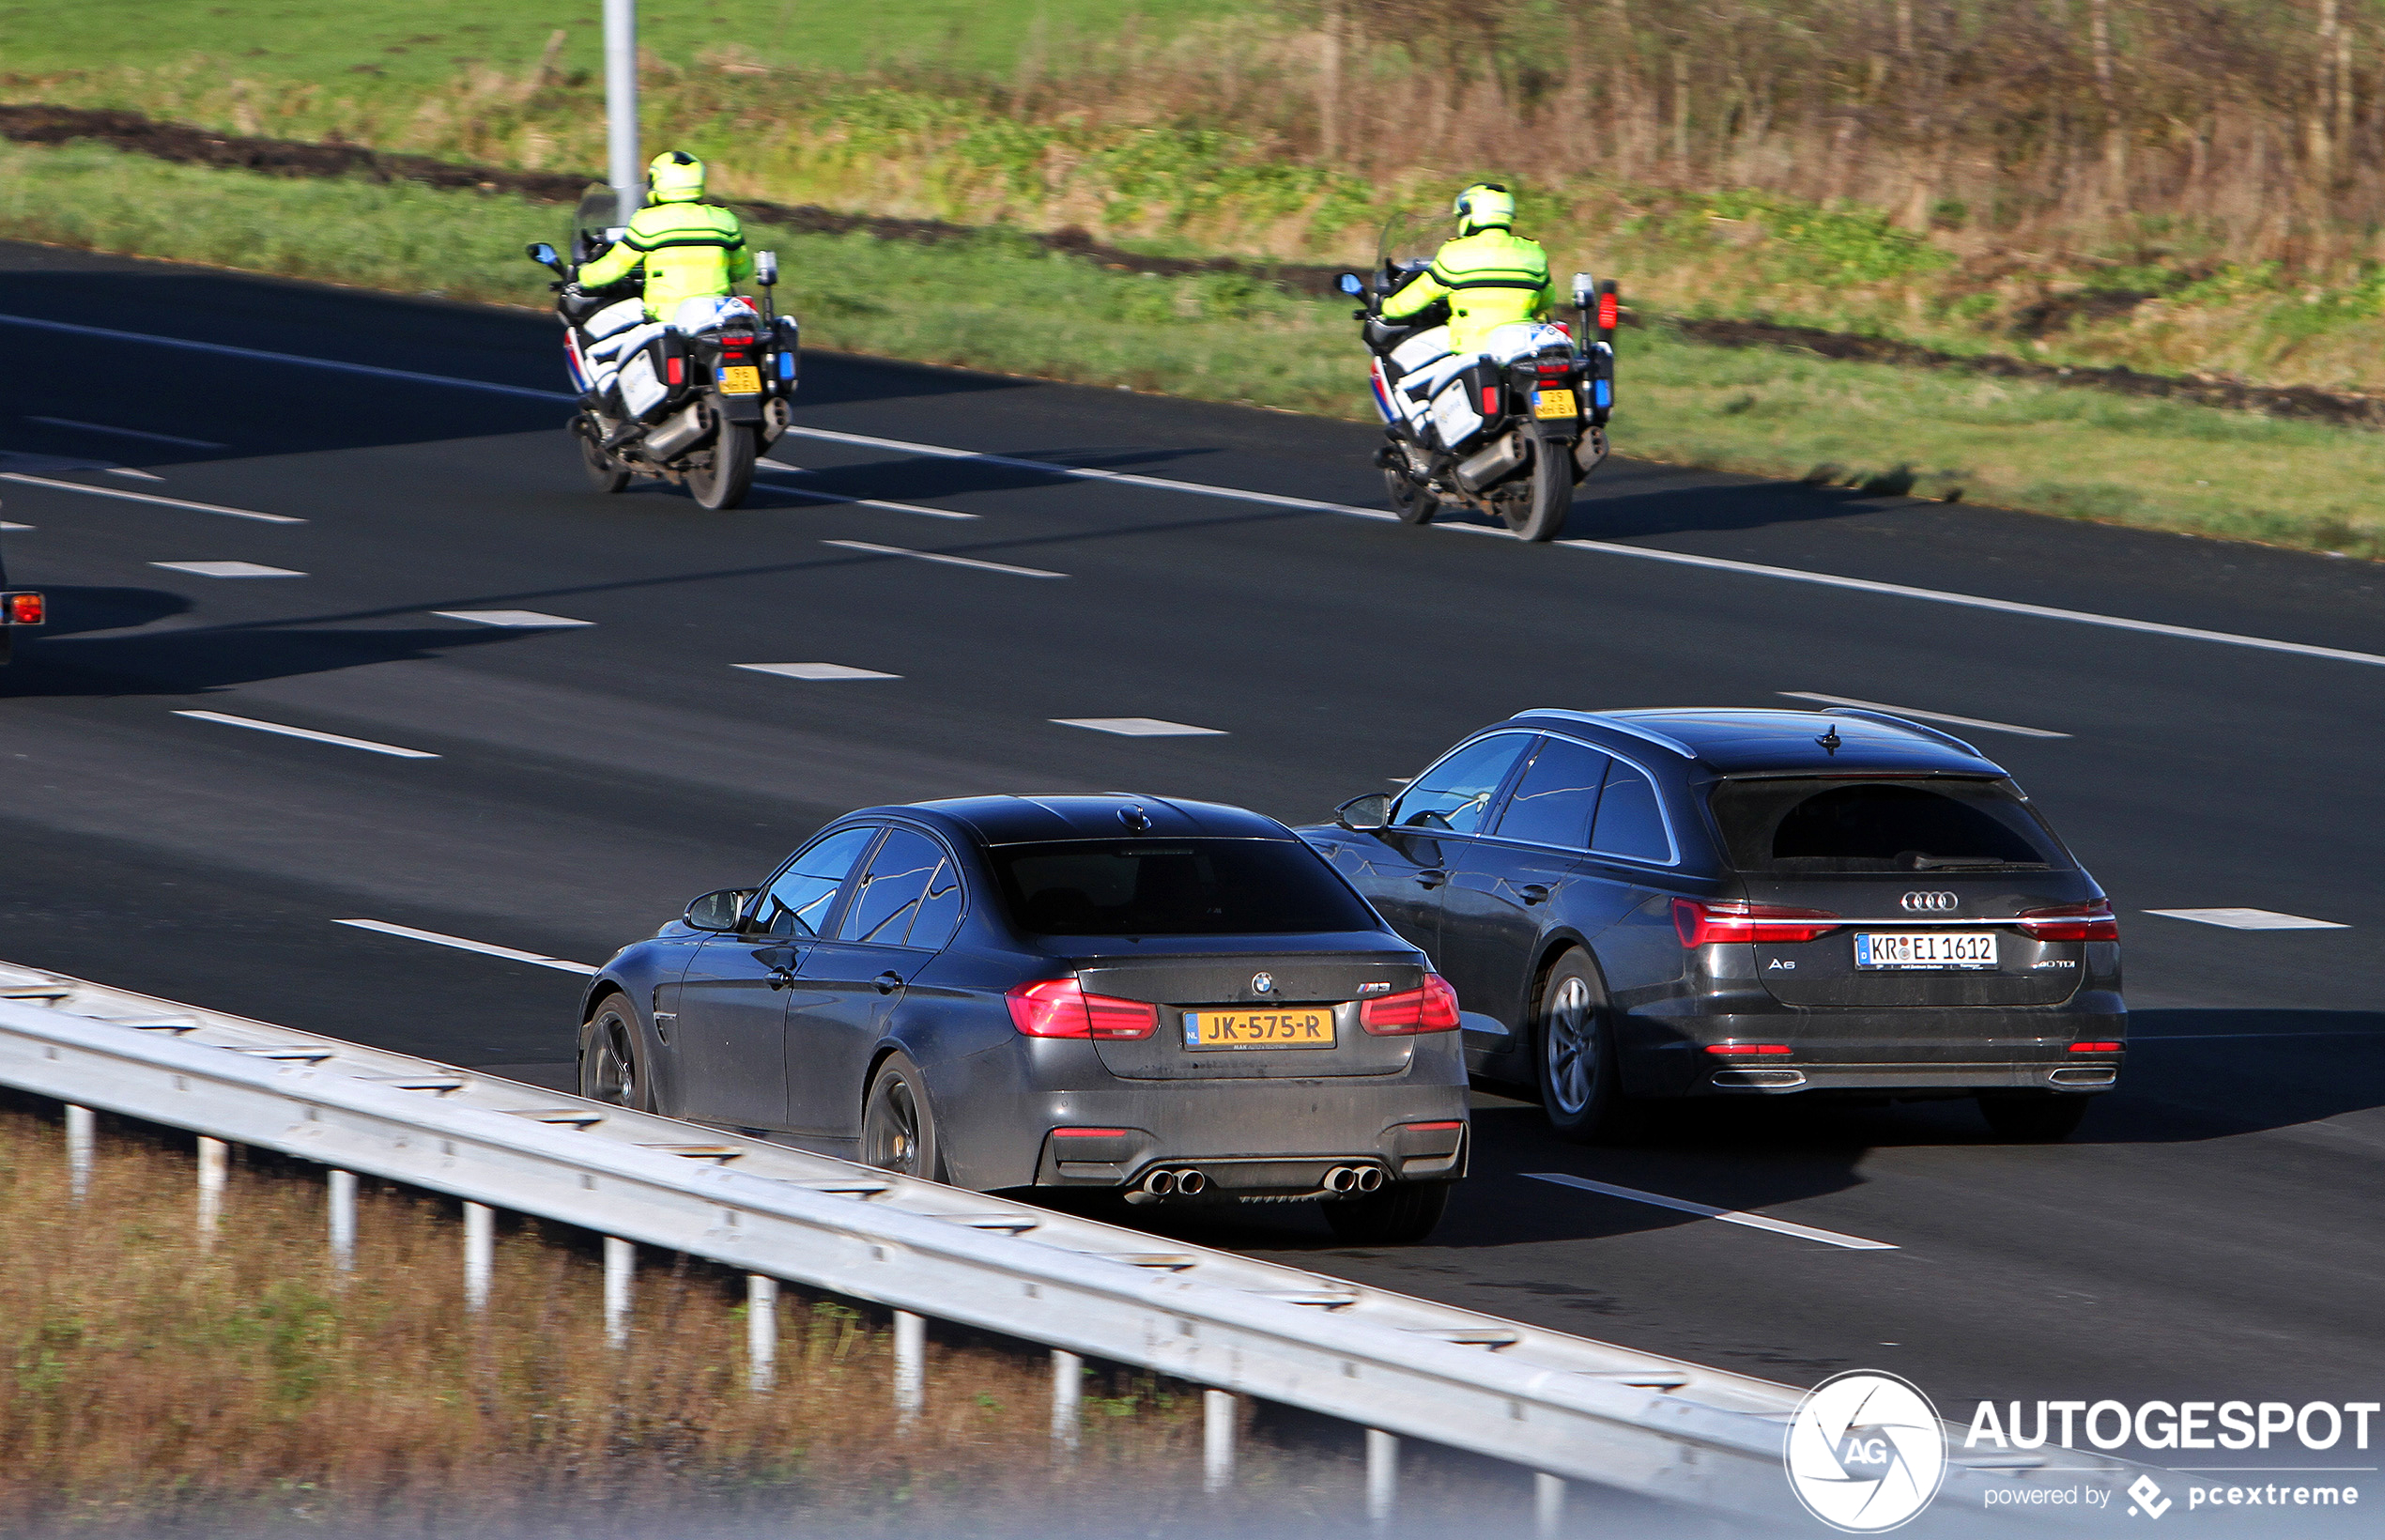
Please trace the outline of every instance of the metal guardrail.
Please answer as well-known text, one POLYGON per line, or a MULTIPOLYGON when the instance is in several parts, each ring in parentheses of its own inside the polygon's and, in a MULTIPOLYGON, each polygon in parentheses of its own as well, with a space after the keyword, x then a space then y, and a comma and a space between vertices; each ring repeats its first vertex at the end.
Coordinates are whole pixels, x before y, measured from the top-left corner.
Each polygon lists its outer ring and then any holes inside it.
MULTIPOLYGON (((0 1085, 319 1163, 333 1170, 332 1246, 342 1245, 339 1191, 357 1172, 587 1228, 621 1241, 681 1251, 748 1271, 760 1291, 780 1279, 1344 1419, 1373 1430, 1487 1455, 1539 1471, 1545 1529, 1571 1479, 1753 1518, 1793 1517, 1780 1454, 1798 1390, 1192 1244, 563 1095, 411 1056, 0 962, 0 1085)), ((2049 1480, 2033 1455, 1967 1463, 1958 1452, 1938 1506, 1982 1515, 1989 1486, 2049 1480)), ((917 1405, 918 1326, 898 1316, 898 1401, 917 1405)), ((2060 1482, 2119 1485, 2128 1468, 2065 1453, 2060 1482)), ((485 1281, 486 1216, 467 1209, 468 1290, 476 1251, 485 1281)), ((222 1186, 221 1152, 201 1162, 201 1212, 222 1186)), ((69 1114, 69 1139, 88 1155, 89 1117, 69 1114)))

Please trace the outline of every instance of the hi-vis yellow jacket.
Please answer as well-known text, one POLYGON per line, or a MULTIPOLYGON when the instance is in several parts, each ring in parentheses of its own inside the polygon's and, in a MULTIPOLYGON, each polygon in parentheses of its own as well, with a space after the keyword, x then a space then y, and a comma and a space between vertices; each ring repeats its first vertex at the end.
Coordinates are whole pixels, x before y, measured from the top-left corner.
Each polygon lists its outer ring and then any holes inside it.
POLYGON ((1478 352, 1489 331, 1498 326, 1537 318, 1562 303, 1540 243, 1516 236, 1509 230, 1493 226, 1443 243, 1430 267, 1384 301, 1380 314, 1385 319, 1398 319, 1420 311, 1437 300, 1448 299, 1451 310, 1451 348, 1460 355, 1478 352))
POLYGON ((623 280, 643 264, 646 279, 643 300, 648 318, 668 320, 685 299, 727 297, 733 284, 751 275, 755 268, 736 215, 724 208, 693 202, 652 203, 637 211, 619 244, 580 270, 577 279, 584 288, 595 289, 623 280))

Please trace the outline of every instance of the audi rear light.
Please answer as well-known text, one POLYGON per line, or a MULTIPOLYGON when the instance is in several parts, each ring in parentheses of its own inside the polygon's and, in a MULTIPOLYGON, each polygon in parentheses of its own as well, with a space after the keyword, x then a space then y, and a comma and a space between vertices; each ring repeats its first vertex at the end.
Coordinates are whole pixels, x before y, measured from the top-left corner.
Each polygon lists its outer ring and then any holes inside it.
POLYGON ((44 624, 46 611, 44 596, 38 593, 17 593, 7 595, 8 624, 20 625, 38 625, 44 624))
POLYGON ((2044 941, 2118 941, 2117 920, 2107 901, 2100 899, 2091 902, 2043 908, 2025 912, 2018 917, 2019 926, 2034 939, 2044 941))
POLYGON ((2069 1051, 2074 1054, 2116 1054, 2123 1051, 2123 1044, 2116 1041, 2094 1041, 2070 1044, 2069 1051))
POLYGON ((1788 1055, 1792 1050, 1787 1044, 1757 1044, 1728 1042, 1706 1045, 1704 1051, 1711 1055, 1727 1056, 1748 1055, 1788 1055))
POLYGON ((1363 1001, 1361 1008, 1361 1025, 1371 1035, 1410 1035, 1455 1030, 1461 1023, 1455 990, 1438 974, 1426 973, 1422 988, 1363 1001))
POLYGON ((1764 941, 1777 943, 1808 942, 1828 933, 1841 923, 1839 916, 1827 911, 1732 901, 1714 903, 1676 898, 1672 904, 1673 920, 1683 947, 1693 948, 1712 944, 1764 941))
POLYGON ((1147 1039, 1155 1033, 1158 1009, 1153 1004, 1086 993, 1075 978, 1059 978, 1015 986, 1005 994, 1016 1030, 1030 1037, 1124 1040, 1147 1039))

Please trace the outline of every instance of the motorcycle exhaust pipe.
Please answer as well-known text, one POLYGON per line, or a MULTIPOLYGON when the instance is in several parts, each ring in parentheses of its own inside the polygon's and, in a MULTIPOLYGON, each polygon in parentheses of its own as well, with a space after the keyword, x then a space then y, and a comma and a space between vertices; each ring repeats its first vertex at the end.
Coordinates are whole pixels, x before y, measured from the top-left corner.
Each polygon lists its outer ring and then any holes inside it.
POLYGON ((669 459, 695 443, 710 429, 709 416, 702 403, 695 403, 669 418, 648 433, 642 447, 648 457, 656 460, 669 459))
POLYGON ((1512 430, 1497 441, 1458 464, 1455 478, 1468 492, 1480 492, 1483 487, 1526 464, 1527 454, 1520 433, 1512 430))
POLYGON ((1382 1187, 1384 1180, 1383 1173, 1377 1167, 1369 1166, 1358 1169, 1354 1188, 1361 1194, 1374 1193, 1382 1187))
POLYGON ((1358 1179, 1359 1173, 1349 1166, 1337 1166, 1328 1171, 1322 1184, 1328 1192, 1337 1195, 1351 1192, 1358 1179))
POLYGON ((1176 1174, 1175 1188, 1177 1195, 1189 1197, 1199 1195, 1208 1186, 1206 1176, 1198 1170, 1188 1169, 1176 1174))

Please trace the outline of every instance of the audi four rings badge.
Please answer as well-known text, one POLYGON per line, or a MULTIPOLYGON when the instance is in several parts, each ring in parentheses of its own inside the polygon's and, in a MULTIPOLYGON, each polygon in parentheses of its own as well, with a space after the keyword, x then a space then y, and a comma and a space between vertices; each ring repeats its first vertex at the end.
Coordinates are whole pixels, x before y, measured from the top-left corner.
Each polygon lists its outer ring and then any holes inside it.
POLYGON ((1959 906, 1958 894, 1948 891, 1909 891, 1900 898, 1900 906, 1908 912, 1922 913, 1939 913, 1951 912, 1959 906))

